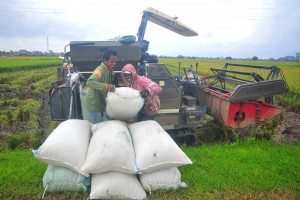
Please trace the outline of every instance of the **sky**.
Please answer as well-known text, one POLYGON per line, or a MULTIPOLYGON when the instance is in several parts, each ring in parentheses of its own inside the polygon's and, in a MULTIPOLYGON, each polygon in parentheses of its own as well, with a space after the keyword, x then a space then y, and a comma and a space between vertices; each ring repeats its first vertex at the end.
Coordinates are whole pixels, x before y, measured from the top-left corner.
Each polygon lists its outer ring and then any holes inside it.
POLYGON ((250 58, 257 56, 264 59, 288 56, 293 56, 300 51, 300 0, 163 0, 83 0, 0 0, 0 51, 17 51, 23 49, 30 51, 44 51, 51 50, 55 52, 63 52, 65 46, 72 41, 105 41, 119 36, 130 35, 136 36, 143 12, 147 7, 152 7, 172 17, 178 17, 178 21, 198 32, 198 36, 192 37, 184 37, 148 21, 145 37, 150 43, 148 53, 166 56, 178 56, 215 57, 250 58))

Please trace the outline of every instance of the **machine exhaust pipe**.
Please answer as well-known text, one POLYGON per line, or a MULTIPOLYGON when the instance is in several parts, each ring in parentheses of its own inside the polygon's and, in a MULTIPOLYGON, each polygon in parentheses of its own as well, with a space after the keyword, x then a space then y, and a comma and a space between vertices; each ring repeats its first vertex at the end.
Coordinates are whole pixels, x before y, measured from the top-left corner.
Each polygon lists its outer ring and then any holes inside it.
POLYGON ((179 62, 178 67, 178 76, 179 78, 181 74, 180 73, 180 67, 182 62, 179 62))

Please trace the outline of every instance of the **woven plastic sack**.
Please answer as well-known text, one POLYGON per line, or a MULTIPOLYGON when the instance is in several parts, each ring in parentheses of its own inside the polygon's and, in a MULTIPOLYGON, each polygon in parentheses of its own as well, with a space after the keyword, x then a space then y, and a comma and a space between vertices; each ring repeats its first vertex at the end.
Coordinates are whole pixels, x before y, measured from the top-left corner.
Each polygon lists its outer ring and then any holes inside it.
POLYGON ((70 169, 63 167, 59 167, 51 165, 48 165, 48 167, 43 177, 43 184, 45 191, 50 192, 57 192, 74 191, 78 191, 80 190, 87 191, 87 186, 90 185, 90 178, 88 178, 70 169))
POLYGON ((106 121, 93 125, 92 130, 93 135, 91 139, 87 154, 86 160, 82 168, 82 171, 88 173, 100 173, 110 171, 115 171, 133 174, 135 173, 135 156, 131 138, 127 125, 123 122, 118 120, 109 120, 111 121, 106 121))
POLYGON ((121 120, 126 121, 124 120, 129 120, 135 118, 140 110, 143 106, 144 102, 144 99, 140 96, 139 91, 136 90, 131 88, 126 87, 122 87, 120 88, 116 88, 114 92, 108 92, 108 94, 106 100, 107 101, 106 106, 106 112, 108 115, 110 119, 121 120))
POLYGON ((146 193, 135 175, 128 174, 117 172, 107 172, 105 173, 93 174, 92 177, 91 191, 90 195, 90 199, 123 199, 121 200, 128 199, 147 199, 146 193))
POLYGON ((81 171, 82 166, 85 161, 90 139, 90 135, 91 123, 86 120, 71 119, 63 122, 51 133, 45 141, 37 150, 33 150, 35 157, 43 162, 57 166, 66 167, 84 175, 89 177, 89 174, 81 171))
POLYGON ((177 189, 177 188, 182 186, 181 177, 180 171, 179 171, 177 167, 173 167, 165 169, 156 171, 148 173, 144 173, 140 175, 139 174, 139 179, 144 189, 149 192, 159 190, 166 190, 177 189))
POLYGON ((135 151, 136 157, 136 163, 138 168, 140 172, 151 172, 172 167, 176 167, 193 163, 187 156, 177 145, 169 135, 156 121, 152 120, 145 121, 136 123, 129 125, 129 128, 131 133, 135 151))

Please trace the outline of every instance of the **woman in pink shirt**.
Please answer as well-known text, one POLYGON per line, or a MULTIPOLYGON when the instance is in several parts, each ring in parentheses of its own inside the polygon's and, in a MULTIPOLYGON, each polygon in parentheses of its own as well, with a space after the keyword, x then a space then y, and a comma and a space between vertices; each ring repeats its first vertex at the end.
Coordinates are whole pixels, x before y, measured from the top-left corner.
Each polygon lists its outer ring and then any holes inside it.
POLYGON ((144 105, 139 114, 138 113, 137 121, 154 120, 154 117, 158 112, 160 108, 160 101, 158 95, 162 90, 162 87, 150 79, 146 77, 138 75, 135 68, 132 64, 126 64, 122 69, 121 73, 123 81, 124 81, 128 88, 129 87, 138 90, 143 98, 144 98, 144 105))

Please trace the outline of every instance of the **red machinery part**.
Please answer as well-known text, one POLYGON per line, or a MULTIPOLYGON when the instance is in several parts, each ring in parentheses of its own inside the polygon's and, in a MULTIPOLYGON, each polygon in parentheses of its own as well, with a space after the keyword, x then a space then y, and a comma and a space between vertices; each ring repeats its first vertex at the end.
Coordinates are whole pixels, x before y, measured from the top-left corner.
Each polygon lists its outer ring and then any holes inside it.
POLYGON ((235 128, 244 128, 252 124, 262 121, 266 119, 270 119, 276 116, 282 112, 282 109, 270 104, 264 102, 258 101, 250 101, 236 102, 234 103, 229 101, 230 92, 226 94, 207 88, 205 90, 205 102, 208 107, 208 114, 221 121, 227 126, 235 128))

